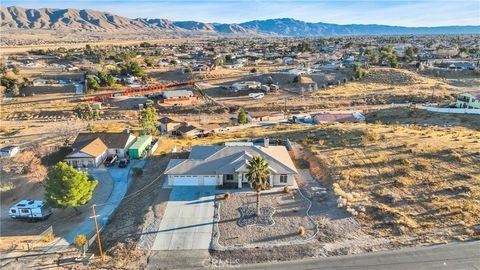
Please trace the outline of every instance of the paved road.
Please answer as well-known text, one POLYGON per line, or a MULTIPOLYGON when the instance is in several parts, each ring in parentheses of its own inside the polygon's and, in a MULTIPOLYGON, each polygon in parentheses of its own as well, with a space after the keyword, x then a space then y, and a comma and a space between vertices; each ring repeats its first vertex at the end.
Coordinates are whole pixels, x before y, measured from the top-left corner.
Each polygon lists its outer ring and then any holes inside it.
POLYGON ((240 267, 240 269, 267 269, 284 270, 323 269, 339 269, 358 270, 362 269, 377 270, 391 269, 396 270, 413 269, 417 270, 432 269, 473 269, 477 270, 480 269, 480 241, 464 243, 455 243, 430 247, 408 248, 396 251, 371 253, 369 254, 326 258, 314 259, 309 259, 280 263, 260 264, 249 266, 240 267))
MULTIPOLYGON (((110 194, 102 194, 103 196, 107 195, 108 199, 103 203, 99 204, 96 208, 96 213, 98 217, 99 225, 101 227, 105 226, 109 219, 124 197, 128 188, 129 174, 130 168, 134 166, 143 168, 145 161, 141 160, 139 161, 135 160, 131 162, 129 167, 125 168, 120 168, 117 166, 106 169, 107 168, 98 168, 92 169, 88 172, 100 181, 113 181, 113 188, 110 194)), ((63 236, 63 238, 54 245, 57 246, 66 246, 73 243, 75 237, 79 234, 83 234, 91 237, 95 231, 94 222, 88 215, 84 221, 80 223, 67 234, 63 236)))
POLYGON ((157 234, 150 250, 208 250, 210 246, 213 223, 215 187, 184 187, 178 186, 173 188, 164 214, 157 231, 147 232, 157 234))

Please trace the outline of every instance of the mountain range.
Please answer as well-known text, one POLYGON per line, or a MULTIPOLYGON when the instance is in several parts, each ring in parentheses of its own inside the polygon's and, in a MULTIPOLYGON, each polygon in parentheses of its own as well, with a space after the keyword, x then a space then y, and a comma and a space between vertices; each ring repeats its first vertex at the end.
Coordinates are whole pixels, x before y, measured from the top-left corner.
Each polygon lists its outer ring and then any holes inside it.
POLYGON ((452 26, 430 27, 407 27, 370 24, 366 25, 355 24, 343 25, 323 23, 313 23, 287 18, 251 21, 237 24, 213 23, 206 23, 194 21, 173 21, 165 19, 152 19, 140 18, 132 19, 106 12, 87 9, 53 9, 49 8, 29 9, 15 6, 5 7, 1 6, 1 29, 40 29, 73 32, 143 32, 158 31, 212 33, 219 34, 285 36, 336 36, 359 35, 403 35, 426 34, 480 34, 480 26, 452 26))

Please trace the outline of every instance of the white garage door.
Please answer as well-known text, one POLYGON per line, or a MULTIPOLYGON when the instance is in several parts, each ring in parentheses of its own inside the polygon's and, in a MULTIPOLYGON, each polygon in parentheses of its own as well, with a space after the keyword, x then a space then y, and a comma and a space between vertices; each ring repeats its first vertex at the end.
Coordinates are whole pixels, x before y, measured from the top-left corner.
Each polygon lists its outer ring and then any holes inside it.
POLYGON ((216 185, 216 176, 204 176, 204 185, 208 186, 212 186, 216 185))
POLYGON ((199 185, 198 176, 174 176, 173 179, 174 180, 173 183, 174 186, 197 186, 199 185))

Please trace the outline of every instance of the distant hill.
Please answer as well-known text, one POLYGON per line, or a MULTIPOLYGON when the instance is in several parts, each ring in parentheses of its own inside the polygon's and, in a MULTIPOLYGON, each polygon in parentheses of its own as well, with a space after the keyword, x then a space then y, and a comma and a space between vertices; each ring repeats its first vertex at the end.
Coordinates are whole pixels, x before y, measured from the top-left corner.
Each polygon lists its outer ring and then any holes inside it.
POLYGON ((334 36, 357 35, 399 35, 422 34, 480 34, 480 26, 455 26, 433 27, 408 27, 377 25, 344 25, 321 23, 310 23, 288 18, 250 21, 238 24, 207 23, 192 21, 172 21, 164 19, 146 19, 142 18, 132 19, 105 12, 86 9, 51 9, 47 8, 33 9, 12 6, 10 7, 1 7, 1 27, 7 29, 35 29, 58 30, 77 32, 88 31, 113 31, 136 32, 141 31, 198 32, 222 34, 253 35, 294 36, 334 36))

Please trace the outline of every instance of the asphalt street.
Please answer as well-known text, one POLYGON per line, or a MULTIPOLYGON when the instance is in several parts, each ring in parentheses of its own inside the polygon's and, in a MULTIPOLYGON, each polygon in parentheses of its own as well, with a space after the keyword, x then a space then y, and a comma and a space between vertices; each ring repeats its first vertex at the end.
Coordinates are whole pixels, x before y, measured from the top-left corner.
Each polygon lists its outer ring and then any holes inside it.
POLYGON ((299 261, 293 261, 281 263, 276 263, 260 264, 237 267, 239 269, 272 269, 281 270, 332 269, 337 269, 360 270, 366 269, 371 270, 402 270, 413 269, 417 270, 438 269, 465 269, 480 270, 480 241, 474 241, 465 243, 454 243, 428 247, 406 248, 394 251, 372 253, 360 255, 344 256, 313 259, 306 259, 299 261))

